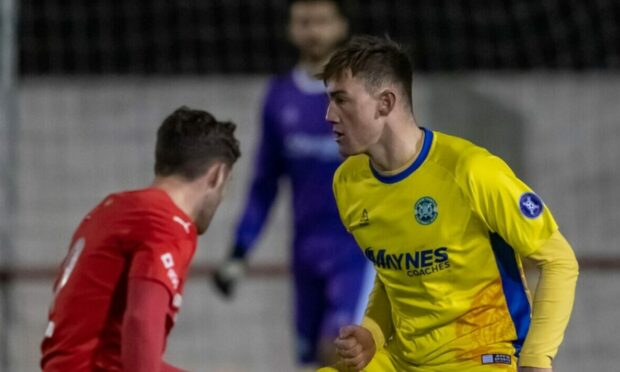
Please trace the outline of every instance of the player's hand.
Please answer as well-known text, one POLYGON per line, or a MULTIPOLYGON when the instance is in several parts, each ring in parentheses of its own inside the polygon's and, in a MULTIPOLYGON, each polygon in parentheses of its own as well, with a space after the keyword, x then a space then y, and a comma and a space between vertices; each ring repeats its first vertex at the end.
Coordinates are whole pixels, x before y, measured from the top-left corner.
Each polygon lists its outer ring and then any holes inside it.
POLYGON ((335 341, 337 352, 342 361, 339 364, 353 371, 361 371, 372 359, 376 351, 376 346, 372 334, 366 328, 356 325, 349 325, 340 329, 340 335, 335 341))
POLYGON ((553 372, 553 369, 551 368, 547 368, 529 367, 519 367, 518 372, 553 372))
POLYGON ((213 282, 216 290, 226 298, 230 298, 233 296, 237 281, 242 277, 245 271, 245 262, 241 259, 230 259, 217 269, 213 276, 213 282))

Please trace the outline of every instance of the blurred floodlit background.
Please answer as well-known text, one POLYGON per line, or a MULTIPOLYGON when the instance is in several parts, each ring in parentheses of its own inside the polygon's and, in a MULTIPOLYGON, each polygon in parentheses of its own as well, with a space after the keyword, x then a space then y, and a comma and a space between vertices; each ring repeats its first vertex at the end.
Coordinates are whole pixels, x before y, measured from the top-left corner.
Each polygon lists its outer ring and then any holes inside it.
MULTIPOLYGON (((256 270, 243 282, 234 302, 225 302, 213 292, 207 277, 211 265, 223 258, 245 195, 258 128, 259 109, 268 75, 289 69, 296 59, 286 40, 287 1, 215 0, 106 0, 1 0, 0 47, 0 274, 0 371, 36 371, 54 270, 64 256, 71 233, 84 214, 108 192, 145 186, 151 180, 155 131, 163 117, 182 104, 206 110, 237 123, 243 151, 230 190, 208 234, 200 239, 194 274, 187 287, 183 311, 169 341, 168 360, 192 371, 294 371, 290 308, 291 292, 287 272, 290 212, 283 196, 251 261, 256 270)), ((390 1, 350 1, 353 33, 387 34, 408 46, 415 66, 413 105, 419 122, 426 127, 464 136, 498 153, 545 199, 581 261, 581 273, 573 317, 555 365, 558 372, 617 371, 619 367, 620 250, 620 3, 615 0, 511 0, 487 2, 438 0, 390 1)))

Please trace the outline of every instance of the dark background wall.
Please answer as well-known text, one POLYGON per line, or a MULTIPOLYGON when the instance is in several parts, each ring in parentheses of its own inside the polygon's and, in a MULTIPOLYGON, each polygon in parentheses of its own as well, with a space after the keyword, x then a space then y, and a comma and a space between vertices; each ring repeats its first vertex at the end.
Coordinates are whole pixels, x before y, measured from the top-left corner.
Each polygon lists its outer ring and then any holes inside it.
MULTIPOLYGON (((294 52, 287 43, 285 29, 287 10, 287 0, 186 0, 182 1, 160 0, 21 0, 20 5, 19 32, 20 74, 192 74, 215 73, 271 73, 284 70, 294 62, 294 52)), ((386 34, 409 47, 417 71, 522 70, 557 69, 567 70, 614 69, 620 68, 620 2, 616 0, 447 0, 381 1, 362 0, 346 2, 355 33, 386 34)))

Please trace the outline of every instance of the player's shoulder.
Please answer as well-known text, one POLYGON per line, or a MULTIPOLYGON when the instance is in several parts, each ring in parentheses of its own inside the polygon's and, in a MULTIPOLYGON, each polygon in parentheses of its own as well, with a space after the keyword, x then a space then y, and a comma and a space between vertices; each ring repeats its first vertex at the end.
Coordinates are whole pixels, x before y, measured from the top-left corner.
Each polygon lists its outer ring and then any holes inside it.
POLYGON ((148 188, 144 189, 121 192, 111 196, 127 206, 127 221, 135 226, 137 231, 141 231, 142 233, 153 232, 163 237, 164 235, 174 238, 186 235, 191 235, 193 228, 193 224, 189 219, 174 203, 164 190, 153 188, 148 188))
POLYGON ((466 178, 472 175, 491 172, 497 170, 506 168, 505 163, 498 157, 489 152, 486 148, 477 145, 466 139, 436 131, 433 132, 436 138, 434 152, 433 150, 432 160, 454 175, 455 178, 460 179, 466 178))
POLYGON ((289 96, 292 92, 297 97, 306 97, 314 99, 316 96, 324 97, 325 93, 325 86, 323 81, 317 78, 304 69, 299 67, 296 67, 284 73, 278 74, 271 77, 268 84, 268 95, 276 95, 289 96))
POLYGON ((362 178, 371 176, 371 173, 369 165, 369 159, 367 155, 361 154, 347 157, 338 167, 334 174, 334 184, 340 184, 358 181, 362 178))
POLYGON ((499 174, 514 174, 509 166, 499 157, 493 154, 485 148, 463 138, 439 132, 434 132, 436 137, 435 146, 432 157, 433 161, 438 164, 450 173, 457 183, 464 185, 473 182, 485 182, 496 181, 499 174))
POLYGON ((116 208, 124 208, 130 210, 140 209, 145 215, 153 214, 157 214, 158 211, 165 208, 168 201, 163 192, 164 191, 153 188, 145 188, 143 189, 129 190, 117 192, 109 195, 104 201, 103 204, 116 205, 116 208))
POLYGON ((292 76, 292 71, 287 71, 287 72, 274 75, 270 77, 267 83, 267 95, 279 94, 289 88, 293 87, 294 83, 292 76))
POLYGON ((293 86, 292 80, 288 74, 279 74, 273 76, 268 79, 264 93, 262 105, 263 105, 263 109, 270 110, 276 110, 287 97, 290 93, 293 86))

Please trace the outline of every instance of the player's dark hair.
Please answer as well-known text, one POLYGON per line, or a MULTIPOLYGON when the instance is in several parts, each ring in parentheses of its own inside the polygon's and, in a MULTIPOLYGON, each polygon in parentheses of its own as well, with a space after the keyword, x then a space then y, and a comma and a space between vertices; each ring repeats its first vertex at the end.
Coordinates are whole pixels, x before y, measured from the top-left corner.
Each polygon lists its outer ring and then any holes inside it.
POLYGON ((332 3, 336 8, 341 17, 348 19, 349 17, 348 6, 347 1, 343 0, 289 0, 288 3, 289 9, 293 4, 298 3, 318 3, 323 2, 332 3))
POLYGON ((240 156, 239 142, 234 135, 236 125, 231 122, 218 122, 209 112, 191 109, 183 105, 166 118, 158 129, 155 156, 155 174, 161 176, 180 175, 191 181, 203 174, 214 161, 222 161, 231 167, 240 156))
POLYGON ((352 76, 363 80, 367 89, 373 91, 386 83, 395 83, 401 86, 402 92, 407 99, 407 106, 411 109, 412 66, 408 56, 400 45, 388 38, 365 35, 353 37, 350 41, 336 51, 325 66, 323 72, 318 76, 325 82, 332 78, 337 78, 347 71, 350 71, 352 76))

